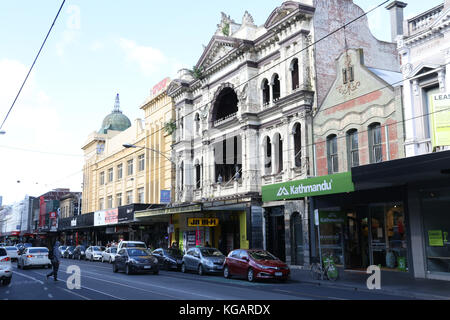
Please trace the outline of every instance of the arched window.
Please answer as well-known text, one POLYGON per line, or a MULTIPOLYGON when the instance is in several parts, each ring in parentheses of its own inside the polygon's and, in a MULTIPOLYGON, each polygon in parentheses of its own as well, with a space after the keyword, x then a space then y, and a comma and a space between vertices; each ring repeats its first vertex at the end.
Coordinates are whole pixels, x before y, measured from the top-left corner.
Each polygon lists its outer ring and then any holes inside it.
POLYGON ((195 183, 196 189, 200 189, 201 187, 201 166, 198 160, 197 160, 195 164, 195 183))
POLYGON ((330 174, 337 173, 339 169, 338 164, 337 142, 337 136, 334 134, 327 137, 327 152, 328 172, 330 174))
POLYGON ((276 173, 279 173, 283 171, 283 141, 281 136, 278 132, 275 136, 274 140, 276 151, 276 156, 277 162, 276 173))
POLYGON ((382 149, 382 142, 381 127, 380 123, 374 123, 369 126, 369 142, 370 158, 370 162, 373 163, 383 162, 382 149))
POLYGON ((358 139, 358 132, 356 129, 352 129, 347 132, 347 151, 349 170, 353 167, 359 166, 359 151, 358 144, 359 146, 358 139))
POLYGON ((291 71, 292 89, 293 90, 295 90, 299 88, 299 72, 298 59, 294 59, 291 64, 290 71, 291 71))
POLYGON ((266 79, 264 79, 262 85, 262 93, 263 105, 269 104, 270 100, 270 90, 269 81, 266 79))
POLYGON ((269 137, 266 137, 264 140, 264 174, 267 175, 271 174, 272 168, 272 148, 271 141, 269 137))
POLYGON ((280 82, 278 74, 275 74, 273 78, 272 91, 273 89, 273 101, 277 101, 280 97, 280 82))
POLYGON ((301 150, 301 127, 300 123, 296 123, 294 127, 294 152, 295 152, 294 156, 295 166, 297 167, 301 167, 301 155, 302 157, 301 150))
POLYGON ((213 122, 225 119, 231 117, 237 113, 238 109, 238 99, 236 94, 234 90, 230 87, 226 87, 220 92, 215 101, 212 116, 212 120, 213 122))

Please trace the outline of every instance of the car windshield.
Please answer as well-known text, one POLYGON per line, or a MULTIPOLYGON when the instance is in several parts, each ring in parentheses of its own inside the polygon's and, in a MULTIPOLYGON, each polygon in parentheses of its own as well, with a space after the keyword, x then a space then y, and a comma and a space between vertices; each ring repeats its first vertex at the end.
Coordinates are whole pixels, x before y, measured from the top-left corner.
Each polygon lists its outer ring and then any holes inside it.
POLYGON ((249 253, 252 258, 256 260, 278 260, 277 258, 268 252, 266 251, 250 251, 249 253))
POLYGON ((42 253, 40 254, 48 253, 48 249, 46 248, 32 248, 27 251, 31 254, 35 254, 42 253))
POLYGON ((110 252, 113 253, 117 253, 117 248, 111 248, 110 252))
POLYGON ((83 246, 79 246, 79 249, 83 251, 85 251, 85 247, 83 246))
POLYGON ((7 251, 5 249, 1 248, 0 249, 0 256, 7 256, 7 251))
POLYGON ((215 249, 201 249, 201 252, 203 256, 208 257, 218 257, 223 256, 223 255, 219 250, 215 249))
POLYGON ((175 249, 171 248, 173 249, 167 249, 166 251, 168 255, 173 256, 182 256, 182 254, 180 250, 179 249, 175 249))
POLYGON ((64 250, 68 247, 64 246, 61 246, 60 249, 62 250, 64 250))
POLYGON ((17 247, 5 247, 5 249, 9 251, 13 250, 17 250, 17 247))
POLYGON ((146 250, 136 249, 129 249, 128 251, 128 255, 131 256, 148 256, 148 252, 144 251, 146 250))
POLYGON ((102 251, 101 247, 98 247, 96 246, 91 248, 93 249, 91 250, 96 251, 102 251))
POLYGON ((125 246, 123 247, 139 248, 144 248, 146 247, 144 243, 127 243, 123 245, 125 246))

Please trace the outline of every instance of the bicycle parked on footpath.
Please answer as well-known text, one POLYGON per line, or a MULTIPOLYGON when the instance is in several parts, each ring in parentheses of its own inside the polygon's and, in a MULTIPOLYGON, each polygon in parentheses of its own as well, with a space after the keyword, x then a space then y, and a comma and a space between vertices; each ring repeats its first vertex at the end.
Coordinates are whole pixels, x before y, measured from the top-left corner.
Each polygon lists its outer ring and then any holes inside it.
POLYGON ((339 272, 335 264, 333 255, 331 254, 329 255, 324 255, 323 258, 323 265, 320 264, 320 262, 316 262, 311 265, 311 270, 310 270, 312 278, 315 280, 322 280, 326 278, 327 279, 331 281, 335 281, 337 280, 339 276, 339 272))

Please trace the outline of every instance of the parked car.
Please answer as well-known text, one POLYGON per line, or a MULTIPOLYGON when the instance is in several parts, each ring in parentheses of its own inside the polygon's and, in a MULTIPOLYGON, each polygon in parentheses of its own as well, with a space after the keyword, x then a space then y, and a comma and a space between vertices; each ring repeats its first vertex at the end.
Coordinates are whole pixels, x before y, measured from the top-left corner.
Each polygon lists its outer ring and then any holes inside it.
POLYGON ((263 250, 254 250, 238 249, 230 252, 225 261, 224 266, 224 277, 229 278, 233 276, 245 277, 248 281, 252 282, 258 279, 277 279, 283 281, 288 280, 290 273, 290 269, 285 263, 267 251, 263 250))
POLYGON ((58 248, 60 252, 60 253, 62 257, 65 250, 67 247, 68 246, 59 246, 58 248))
POLYGON ((123 248, 143 248, 147 249, 147 247, 145 243, 141 241, 121 241, 118 246, 118 250, 120 250, 123 248))
POLYGON ((119 250, 118 249, 118 253, 115 257, 115 261, 113 263, 113 272, 117 272, 120 270, 124 270, 127 275, 131 274, 135 272, 152 272, 157 275, 159 272, 158 258, 148 254, 146 250, 142 248, 124 248, 119 250))
POLYGON ((223 273, 223 265, 225 260, 225 256, 219 250, 215 248, 201 247, 197 247, 189 249, 182 259, 181 271, 185 272, 188 270, 197 271, 200 276, 206 273, 223 273))
POLYGON ((28 247, 24 252, 18 259, 17 267, 20 268, 26 269, 30 267, 40 266, 41 267, 45 267, 52 268, 51 262, 48 257, 49 250, 45 247, 28 247))
POLYGON ((80 260, 85 259, 85 252, 86 250, 85 246, 81 245, 78 245, 74 250, 73 255, 73 259, 77 259, 80 260))
POLYGON ((105 249, 105 247, 99 246, 89 246, 85 252, 85 259, 87 260, 94 261, 100 261, 102 258, 102 253, 105 249))
POLYGON ((159 248, 155 250, 154 250, 152 254, 158 259, 159 263, 160 269, 171 270, 169 269, 174 269, 178 270, 181 269, 182 260, 183 256, 180 250, 178 249, 171 248, 167 249, 159 248))
POLYGON ((117 253, 117 247, 110 247, 108 248, 102 252, 102 262, 107 262, 112 263, 115 261, 115 257, 117 253))
POLYGON ((64 257, 62 258, 73 259, 73 255, 75 248, 75 246, 68 246, 64 251, 62 255, 64 257))
POLYGON ((11 261, 17 260, 19 257, 19 249, 15 246, 7 246, 3 248, 5 248, 8 254, 8 255, 11 259, 11 261))
POLYGON ((2 285, 9 285, 11 281, 12 277, 12 269, 11 258, 8 254, 7 250, 3 247, 0 247, 0 280, 2 285))

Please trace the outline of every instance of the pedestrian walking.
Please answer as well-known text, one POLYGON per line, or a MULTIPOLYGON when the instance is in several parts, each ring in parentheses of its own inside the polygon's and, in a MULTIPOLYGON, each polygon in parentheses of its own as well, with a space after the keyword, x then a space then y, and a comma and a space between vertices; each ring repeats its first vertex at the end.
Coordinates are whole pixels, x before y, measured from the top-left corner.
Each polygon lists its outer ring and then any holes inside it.
POLYGON ((60 243, 59 241, 56 241, 54 247, 49 250, 49 258, 51 262, 52 266, 52 272, 46 275, 47 280, 50 276, 52 276, 53 274, 54 280, 54 281, 58 281, 57 277, 61 256, 59 249, 60 243))

